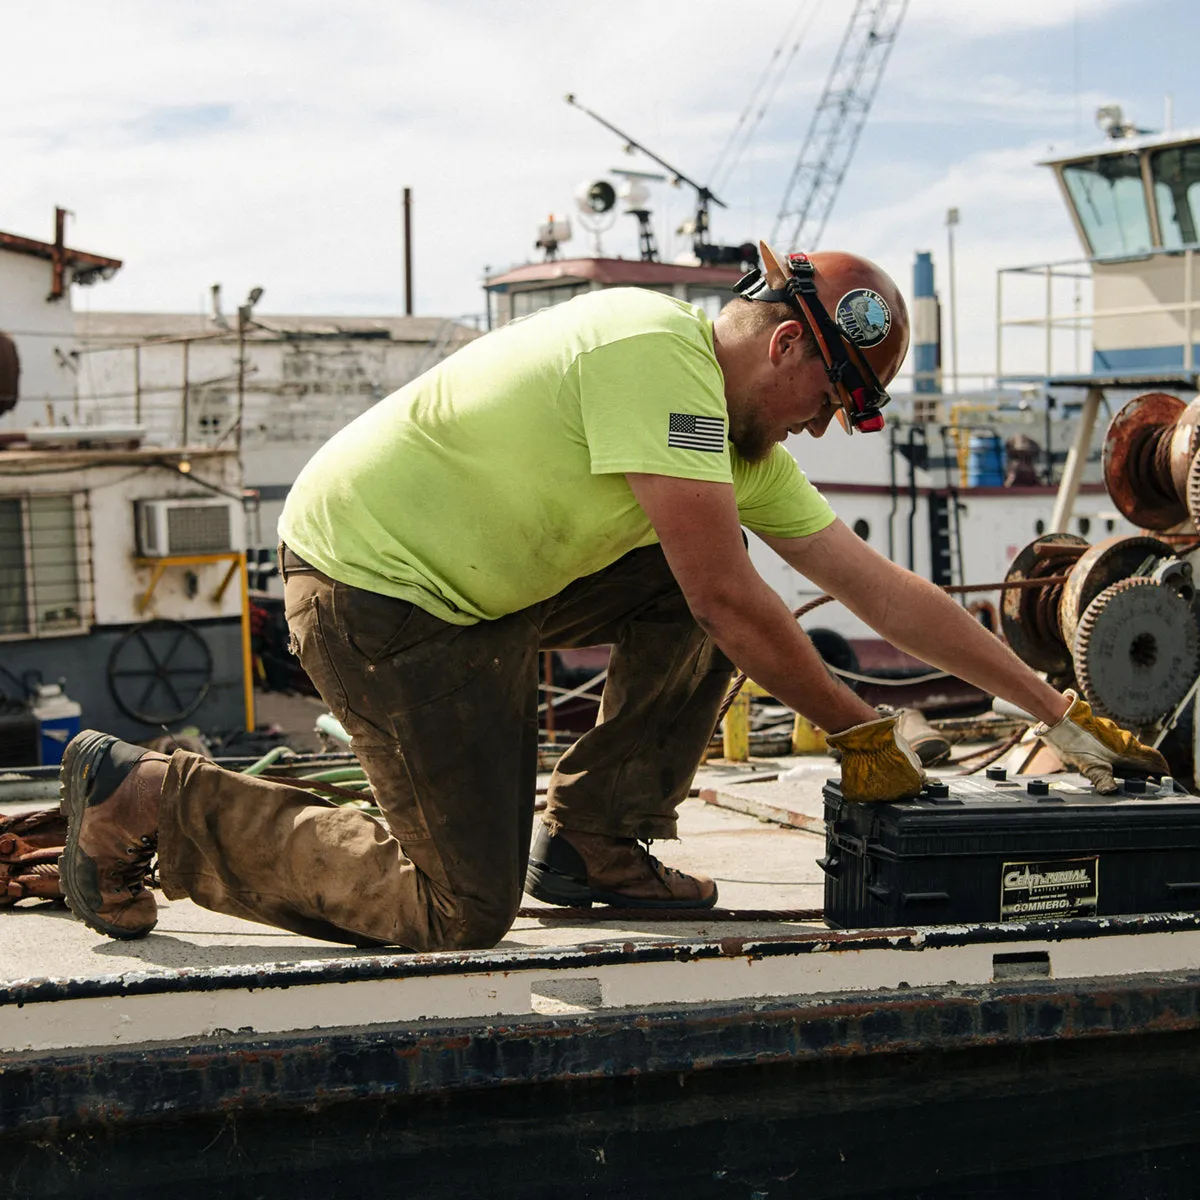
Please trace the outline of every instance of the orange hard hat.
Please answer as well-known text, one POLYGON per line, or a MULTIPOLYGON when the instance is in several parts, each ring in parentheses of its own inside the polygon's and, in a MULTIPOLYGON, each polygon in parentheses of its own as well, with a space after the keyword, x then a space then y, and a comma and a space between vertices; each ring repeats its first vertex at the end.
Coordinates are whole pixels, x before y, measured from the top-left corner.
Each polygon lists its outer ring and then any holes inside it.
POLYGON ((874 431, 883 428, 882 408, 890 399, 885 387, 899 371, 909 346, 909 319, 905 301, 891 277, 870 260, 847 252, 833 251, 778 256, 764 243, 759 243, 764 267, 747 275, 735 288, 745 299, 787 304, 802 318, 811 331, 842 404, 838 417, 848 433, 854 429, 874 431))
POLYGON ((818 294, 838 325, 858 345, 880 381, 885 386, 896 376, 908 351, 910 335, 907 306, 898 287, 888 274, 868 259, 843 251, 820 251, 808 256, 814 265, 818 294))

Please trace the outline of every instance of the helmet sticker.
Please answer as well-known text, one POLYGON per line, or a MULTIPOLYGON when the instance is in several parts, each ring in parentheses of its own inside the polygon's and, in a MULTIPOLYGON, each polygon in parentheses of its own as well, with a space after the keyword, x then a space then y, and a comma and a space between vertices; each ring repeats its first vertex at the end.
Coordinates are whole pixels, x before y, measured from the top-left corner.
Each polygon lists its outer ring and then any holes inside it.
POLYGON ((875 291, 864 288, 857 288, 846 293, 837 303, 835 314, 836 322, 846 335, 862 348, 869 348, 878 344, 886 338, 891 326, 891 313, 886 301, 875 291))

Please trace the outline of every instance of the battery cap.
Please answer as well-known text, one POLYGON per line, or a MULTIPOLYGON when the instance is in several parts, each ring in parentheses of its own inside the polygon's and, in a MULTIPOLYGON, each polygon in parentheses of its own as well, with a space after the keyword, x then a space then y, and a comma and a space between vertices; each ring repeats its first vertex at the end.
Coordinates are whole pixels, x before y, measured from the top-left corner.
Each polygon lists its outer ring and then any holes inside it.
POLYGON ((949 786, 947 782, 934 780, 927 783, 925 789, 926 795, 933 799, 949 797, 949 786))
POLYGON ((1032 796, 1047 796, 1050 791, 1050 786, 1048 782, 1044 780, 1032 780, 1027 785, 1027 793, 1032 796))
POLYGON ((1005 767, 993 766, 986 769, 986 779, 993 781, 1004 781, 1007 777, 1007 772, 1005 767))

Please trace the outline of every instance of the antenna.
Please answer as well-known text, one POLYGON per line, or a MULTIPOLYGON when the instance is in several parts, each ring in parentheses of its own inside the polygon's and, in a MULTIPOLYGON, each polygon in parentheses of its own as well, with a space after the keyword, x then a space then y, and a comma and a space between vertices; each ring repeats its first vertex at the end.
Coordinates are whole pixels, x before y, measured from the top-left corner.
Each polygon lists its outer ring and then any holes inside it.
POLYGON ((623 140, 627 152, 640 151, 668 172, 672 183, 677 186, 682 183, 691 187, 696 194, 696 212, 689 231, 693 234, 693 248, 698 258, 703 262, 716 261, 708 238, 709 220, 709 204, 715 204, 723 208, 727 207, 708 187, 697 183, 595 112, 580 104, 573 94, 566 94, 565 101, 570 105, 579 109, 623 140))
POLYGON ((618 197, 623 203, 626 212, 638 221, 640 257, 642 261, 654 262, 658 260, 658 252, 651 221, 651 212, 647 205, 651 195, 646 181, 666 182, 666 178, 663 174, 620 168, 610 168, 611 173, 621 178, 622 182, 618 191, 618 197))

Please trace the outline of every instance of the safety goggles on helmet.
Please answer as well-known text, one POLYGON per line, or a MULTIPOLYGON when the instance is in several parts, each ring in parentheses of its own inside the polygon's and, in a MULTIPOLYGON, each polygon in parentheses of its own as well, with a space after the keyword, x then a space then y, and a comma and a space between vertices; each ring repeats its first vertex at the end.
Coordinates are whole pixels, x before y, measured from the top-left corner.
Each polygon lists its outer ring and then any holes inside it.
MULTIPOLYGON (((745 300, 787 304, 811 332, 823 359, 826 374, 840 402, 837 416, 847 433, 881 431, 885 422, 881 409, 891 399, 856 340, 856 332, 863 329, 863 319, 854 312, 855 293, 850 293, 838 304, 838 320, 831 317, 818 295, 813 264, 806 253, 790 253, 782 264, 765 244, 760 244, 766 271, 755 268, 734 285, 734 291, 745 300)), ((881 299, 867 289, 858 290, 881 305, 881 299)))

